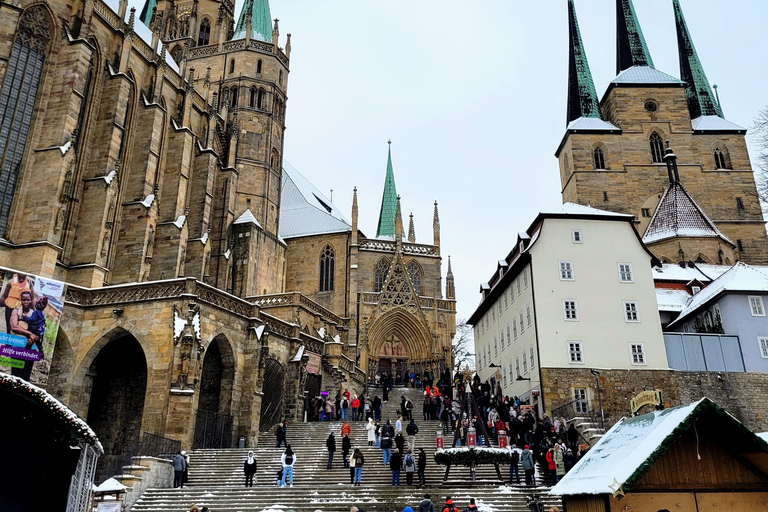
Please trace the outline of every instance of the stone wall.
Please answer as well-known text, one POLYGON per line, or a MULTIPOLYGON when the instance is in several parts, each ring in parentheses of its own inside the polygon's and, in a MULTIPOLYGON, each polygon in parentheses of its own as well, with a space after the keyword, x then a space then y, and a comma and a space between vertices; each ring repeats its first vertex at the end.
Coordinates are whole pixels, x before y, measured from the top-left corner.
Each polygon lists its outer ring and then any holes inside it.
POLYGON ((174 475, 173 464, 169 460, 152 457, 135 457, 132 464, 148 468, 139 472, 140 480, 134 480, 131 487, 131 490, 126 493, 124 500, 124 506, 126 510, 129 510, 141 496, 146 489, 169 488, 173 486, 174 475))
MULTIPOLYGON (((606 420, 612 423, 624 416, 630 416, 629 399, 644 389, 661 389, 665 408, 686 404, 707 396, 756 432, 768 431, 768 373, 687 372, 671 370, 600 370, 600 393, 606 420)), ((573 401, 573 388, 587 388, 591 410, 598 410, 596 381, 589 368, 541 368, 541 374, 545 411, 550 411, 558 406, 573 401)), ((640 412, 647 412, 647 407, 640 412)))

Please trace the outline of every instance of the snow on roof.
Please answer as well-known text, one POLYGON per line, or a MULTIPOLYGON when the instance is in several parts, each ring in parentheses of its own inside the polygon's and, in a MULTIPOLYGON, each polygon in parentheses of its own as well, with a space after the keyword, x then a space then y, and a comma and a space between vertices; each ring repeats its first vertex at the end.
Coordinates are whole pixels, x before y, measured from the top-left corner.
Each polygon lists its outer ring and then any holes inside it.
POLYGON ((612 123, 604 121, 598 118, 594 118, 580 117, 570 122, 567 127, 566 130, 583 131, 621 131, 621 129, 612 123))
POLYGON ((284 238, 291 238, 326 233, 345 232, 351 230, 351 225, 334 204, 312 184, 297 170, 286 161, 284 161, 283 174, 283 187, 281 195, 280 226, 279 234, 284 238))
POLYGON ((707 116, 702 116, 692 120, 692 127, 694 131, 741 131, 746 132, 746 129, 728 121, 718 116, 712 115, 707 116))
POLYGON ((683 84, 683 82, 677 78, 657 70, 648 66, 633 66, 620 73, 611 83, 614 84, 683 84))
POLYGON ((730 269, 731 265, 718 265, 694 263, 692 267, 688 265, 682 267, 678 264, 663 264, 660 266, 653 267, 653 272, 654 280, 667 281, 677 281, 687 283, 692 280, 696 279, 704 283, 712 281, 730 269))
POLYGON ((565 202, 559 210, 543 211, 539 213, 542 215, 560 215, 564 214, 571 215, 581 215, 608 216, 623 217, 628 219, 634 217, 630 215, 598 209, 591 207, 568 202, 565 202))
POLYGON ((670 447, 673 441, 678 438, 703 416, 709 421, 720 419, 725 420, 731 444, 739 443, 740 447, 748 452, 768 452, 768 445, 707 397, 690 404, 629 418, 624 418, 614 425, 556 486, 549 491, 550 495, 611 494, 620 487, 627 492, 670 447))
POLYGON ((757 433, 756 435, 758 436, 767 442, 768 442, 768 432, 764 432, 762 433, 757 433))
POLYGON ((656 296, 659 311, 675 312, 679 312, 683 310, 688 300, 691 296, 686 289, 681 289, 655 288, 656 296))
POLYGON ((116 491, 125 492, 128 488, 124 485, 119 482, 114 478, 109 478, 93 490, 96 492, 108 493, 109 492, 118 492, 116 491))
POLYGON ((742 262, 738 262, 726 272, 713 281, 709 285, 692 297, 676 320, 669 325, 671 326, 678 323, 683 319, 703 306, 723 292, 729 291, 738 292, 768 292, 768 267, 754 267, 742 262))
POLYGON ((235 220, 233 224, 237 225, 250 223, 255 225, 261 229, 263 228, 253 214, 250 209, 246 209, 246 211, 242 214, 235 220))

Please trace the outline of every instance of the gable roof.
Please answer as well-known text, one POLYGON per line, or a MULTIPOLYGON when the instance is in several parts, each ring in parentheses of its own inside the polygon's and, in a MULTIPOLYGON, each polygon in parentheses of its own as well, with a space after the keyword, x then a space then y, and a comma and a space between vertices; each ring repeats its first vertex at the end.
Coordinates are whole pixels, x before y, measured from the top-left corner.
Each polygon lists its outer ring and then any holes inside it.
POLYGON ((297 170, 286 161, 284 161, 283 172, 283 187, 281 193, 281 203, 279 233, 281 237, 285 239, 319 234, 345 232, 351 230, 351 225, 334 204, 312 184, 297 170))
POLYGON ((626 492, 670 449, 674 442, 693 427, 694 422, 705 416, 707 422, 717 421, 725 427, 722 438, 729 439, 729 447, 737 453, 768 453, 768 444, 726 411, 706 397, 694 403, 634 417, 620 419, 549 493, 563 496, 585 494, 611 494, 620 487, 626 492))
POLYGON ((738 262, 732 267, 691 298, 676 320, 670 324, 669 328, 677 324, 700 308, 727 291, 738 292, 759 292, 768 293, 768 267, 754 267, 742 262, 738 262))
POLYGON ((692 119, 692 127, 695 132, 737 133, 744 134, 748 131, 746 129, 727 120, 715 115, 705 115, 692 119))
POLYGON ((643 243, 650 244, 678 237, 701 238, 720 238, 731 245, 735 246, 732 241, 725 236, 709 218, 693 199, 681 183, 672 181, 666 188, 643 236, 643 243))

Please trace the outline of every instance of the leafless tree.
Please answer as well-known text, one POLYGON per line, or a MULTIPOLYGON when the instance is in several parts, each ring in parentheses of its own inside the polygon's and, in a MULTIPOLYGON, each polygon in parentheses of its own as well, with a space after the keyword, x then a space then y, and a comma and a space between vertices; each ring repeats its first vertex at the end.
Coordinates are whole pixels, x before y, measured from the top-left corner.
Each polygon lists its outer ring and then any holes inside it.
POLYGON ((475 366, 474 353, 474 336, 473 327, 467 324, 465 319, 459 319, 456 323, 456 333, 454 337, 452 346, 454 362, 454 368, 456 372, 460 371, 464 366, 468 366, 473 370, 475 366))
POLYGON ((760 152, 757 157, 757 165, 759 169, 756 170, 757 191, 760 199, 765 207, 768 207, 768 106, 760 111, 754 122, 752 129, 752 137, 760 152))

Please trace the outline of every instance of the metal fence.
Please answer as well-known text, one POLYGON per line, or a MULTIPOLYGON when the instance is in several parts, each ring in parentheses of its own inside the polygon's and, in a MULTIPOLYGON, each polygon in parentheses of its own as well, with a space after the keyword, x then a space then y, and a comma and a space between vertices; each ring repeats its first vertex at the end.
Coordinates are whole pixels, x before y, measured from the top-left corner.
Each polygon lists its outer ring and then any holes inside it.
POLYGON ((232 448, 233 416, 206 411, 199 410, 196 417, 195 433, 193 443, 193 449, 226 448, 232 448))
POLYGON ((147 432, 143 432, 139 440, 133 443, 122 455, 112 458, 112 463, 98 469, 97 472, 97 478, 99 482, 103 481, 116 475, 124 474, 123 467, 132 465, 133 458, 139 456, 147 456, 168 459, 172 459, 173 454, 178 453, 181 449, 181 441, 173 439, 147 432))

